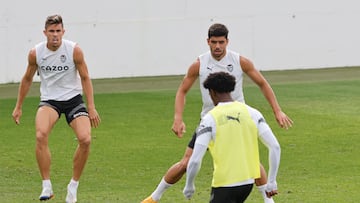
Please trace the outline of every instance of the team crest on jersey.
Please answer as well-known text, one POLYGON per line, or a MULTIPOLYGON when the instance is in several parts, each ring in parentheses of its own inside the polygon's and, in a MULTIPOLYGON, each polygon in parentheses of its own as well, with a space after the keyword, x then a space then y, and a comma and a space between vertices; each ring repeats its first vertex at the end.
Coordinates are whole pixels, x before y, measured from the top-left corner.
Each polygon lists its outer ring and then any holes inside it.
POLYGON ((61 55, 60 58, 60 59, 63 64, 66 60, 66 56, 65 55, 61 55))
POLYGON ((228 64, 230 65, 226 65, 228 66, 226 67, 229 72, 232 72, 233 70, 233 65, 232 64, 228 64))

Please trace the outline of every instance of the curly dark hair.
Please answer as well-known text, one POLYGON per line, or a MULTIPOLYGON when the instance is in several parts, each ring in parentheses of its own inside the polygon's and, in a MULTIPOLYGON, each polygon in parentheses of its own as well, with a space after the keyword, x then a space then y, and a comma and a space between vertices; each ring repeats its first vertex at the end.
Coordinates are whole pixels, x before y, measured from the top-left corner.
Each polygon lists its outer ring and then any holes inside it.
POLYGON ((211 73, 203 83, 204 88, 214 90, 215 92, 224 93, 232 92, 233 91, 235 87, 236 81, 235 77, 225 72, 217 72, 215 73, 211 73))

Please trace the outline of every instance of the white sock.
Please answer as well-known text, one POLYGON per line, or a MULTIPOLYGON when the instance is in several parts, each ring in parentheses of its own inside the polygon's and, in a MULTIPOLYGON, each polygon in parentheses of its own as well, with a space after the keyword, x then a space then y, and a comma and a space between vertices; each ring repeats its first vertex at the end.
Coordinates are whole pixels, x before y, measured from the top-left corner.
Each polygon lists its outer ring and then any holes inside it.
POLYGON ((266 189, 266 184, 263 185, 259 186, 257 186, 257 187, 264 200, 264 203, 275 203, 273 199, 274 198, 269 198, 267 197, 265 189, 266 189))
POLYGON ((43 180, 42 183, 42 187, 45 188, 52 188, 52 185, 50 179, 46 180, 43 180))
POLYGON ((165 181, 163 177, 162 179, 155 190, 151 195, 152 199, 156 201, 159 201, 161 198, 163 194, 166 190, 167 189, 173 185, 174 184, 170 184, 165 181))
POLYGON ((77 190, 79 183, 79 181, 75 181, 74 179, 71 179, 69 185, 70 188, 73 189, 77 190))

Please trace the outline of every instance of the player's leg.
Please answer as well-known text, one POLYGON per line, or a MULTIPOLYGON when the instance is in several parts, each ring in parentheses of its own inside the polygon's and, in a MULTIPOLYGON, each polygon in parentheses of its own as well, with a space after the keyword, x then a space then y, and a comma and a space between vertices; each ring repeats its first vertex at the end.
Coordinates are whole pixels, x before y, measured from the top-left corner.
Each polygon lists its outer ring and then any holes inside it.
POLYGON ((78 143, 78 145, 74 155, 73 164, 73 179, 77 181, 79 180, 81 175, 84 168, 90 152, 91 134, 91 126, 89 118, 86 116, 81 116, 71 121, 70 125, 74 131, 77 137, 78 143))
POLYGON ((260 162, 260 178, 256 179, 255 180, 255 184, 258 186, 265 185, 267 182, 267 175, 265 170, 262 164, 260 162))
POLYGON ((264 203, 274 203, 274 202, 273 198, 268 198, 265 191, 267 182, 267 175, 265 170, 262 164, 260 164, 260 178, 256 179, 255 178, 255 183, 258 189, 264 200, 264 203))
POLYGON ((51 107, 47 106, 40 106, 37 111, 35 120, 36 130, 36 157, 41 176, 43 181, 42 186, 42 192, 39 198, 41 200, 47 200, 53 197, 52 186, 50 180, 50 173, 51 157, 50 150, 48 146, 48 138, 51 131, 59 116, 58 112, 51 107))
POLYGON ((80 178, 85 166, 90 152, 91 134, 91 126, 89 118, 86 116, 79 116, 70 122, 70 125, 74 131, 77 137, 78 145, 74 155, 73 162, 73 175, 67 189, 68 189, 66 200, 67 203, 72 203, 77 201, 77 190, 80 178))
POLYGON ((187 147, 183 157, 180 162, 178 162, 171 167, 169 169, 166 173, 164 177, 164 180, 169 184, 174 184, 176 183, 182 178, 186 171, 188 163, 193 151, 193 149, 189 147, 187 147))
POLYGON ((186 171, 187 165, 192 154, 196 138, 196 133, 195 131, 191 139, 182 159, 178 162, 171 166, 161 180, 154 192, 147 198, 142 201, 142 203, 155 203, 159 201, 166 190, 167 189, 180 180, 185 173, 186 171))
POLYGON ((193 150, 192 148, 188 147, 187 148, 182 159, 178 162, 171 166, 161 180, 157 187, 154 191, 149 197, 142 201, 142 203, 155 203, 159 201, 166 190, 174 184, 176 183, 182 178, 186 171, 187 165, 192 154, 193 150))

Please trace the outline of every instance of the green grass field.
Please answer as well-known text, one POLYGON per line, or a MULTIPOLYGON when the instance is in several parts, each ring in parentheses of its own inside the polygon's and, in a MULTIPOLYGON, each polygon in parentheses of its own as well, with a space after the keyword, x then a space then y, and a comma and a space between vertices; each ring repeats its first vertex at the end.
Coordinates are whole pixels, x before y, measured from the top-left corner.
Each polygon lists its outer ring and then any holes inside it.
MULTIPOLYGON (((282 157, 278 178, 279 194, 275 199, 277 203, 342 203, 357 202, 359 198, 360 178, 360 138, 359 134, 360 112, 360 67, 346 68, 262 72, 271 84, 283 109, 295 122, 294 126, 287 131, 278 127, 271 110, 259 89, 246 78, 244 91, 247 103, 257 108, 262 112, 278 138, 282 148, 282 157)), ((152 192, 170 165, 178 161, 182 156, 193 131, 198 123, 201 104, 199 89, 196 85, 188 95, 184 118, 187 125, 187 132, 184 138, 178 139, 171 131, 174 97, 182 76, 165 76, 153 77, 94 80, 95 98, 97 108, 102 118, 101 126, 93 131, 92 151, 79 186, 78 199, 80 203, 110 202, 131 203, 139 202, 152 192)), ((7 203, 30 202, 38 202, 37 198, 41 191, 41 181, 34 154, 35 141, 34 128, 34 118, 38 102, 38 82, 34 84, 24 104, 21 125, 16 126, 12 120, 11 115, 16 99, 18 84, 0 84, 0 186, 1 202, 7 203)), ((50 146, 52 154, 52 180, 55 198, 49 202, 64 202, 67 184, 71 177, 72 157, 77 144, 72 131, 62 116, 50 136, 50 146)), ((208 202, 212 172, 211 157, 207 154, 196 182, 197 191, 192 200, 185 200, 182 194, 184 178, 164 194, 161 202, 176 203, 186 202, 197 203, 208 202)), ((259 203, 263 200, 255 188, 247 202, 259 203)), ((267 167, 267 150, 261 145, 261 161, 267 167)))

